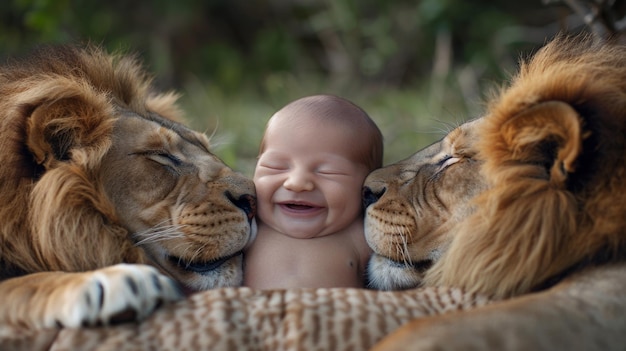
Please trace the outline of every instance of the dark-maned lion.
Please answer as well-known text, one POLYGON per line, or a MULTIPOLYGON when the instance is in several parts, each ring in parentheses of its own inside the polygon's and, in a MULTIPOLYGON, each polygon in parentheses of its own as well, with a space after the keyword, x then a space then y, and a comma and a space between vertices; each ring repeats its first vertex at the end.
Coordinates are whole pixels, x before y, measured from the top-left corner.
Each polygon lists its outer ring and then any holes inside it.
POLYGON ((380 350, 420 349, 567 349, 573 348, 622 349, 626 343, 626 300, 619 274, 603 274, 603 264, 622 261, 626 256, 626 47, 594 43, 586 37, 558 37, 522 65, 520 71, 489 105, 485 116, 460 126, 440 141, 405 160, 373 172, 366 180, 366 239, 375 252, 369 266, 370 282, 374 288, 393 289, 421 286, 453 286, 501 300, 538 291, 546 292, 505 301, 469 312, 419 320, 404 327, 380 345, 380 350), (587 269, 597 269, 583 276, 580 286, 569 284, 569 278, 587 269))
POLYGON ((255 231, 254 216, 255 204, 253 183, 230 169, 209 151, 208 138, 181 125, 174 94, 160 94, 152 91, 149 78, 134 58, 126 56, 110 55, 95 47, 80 48, 62 46, 44 48, 27 58, 0 67, 0 280, 0 323, 28 327, 78 326, 82 324, 107 323, 121 311, 133 310, 138 318, 145 316, 161 302, 181 298, 181 292, 170 276, 188 290, 202 290, 215 287, 240 285, 242 277, 242 250, 255 231))

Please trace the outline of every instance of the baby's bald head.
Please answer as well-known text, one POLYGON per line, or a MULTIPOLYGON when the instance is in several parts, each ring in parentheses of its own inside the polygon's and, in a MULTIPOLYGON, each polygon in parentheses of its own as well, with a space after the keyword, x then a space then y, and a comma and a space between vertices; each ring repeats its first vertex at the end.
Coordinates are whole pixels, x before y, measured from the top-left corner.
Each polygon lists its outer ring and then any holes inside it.
POLYGON ((274 125, 279 124, 286 125, 290 128, 315 128, 316 124, 331 125, 346 129, 346 137, 357 145, 358 153, 356 161, 365 164, 370 171, 382 167, 383 151, 383 139, 382 134, 374 122, 364 110, 348 100, 332 95, 314 95, 298 99, 288 104, 273 115, 268 122, 265 134, 260 147, 260 153, 263 152, 268 130, 274 125))

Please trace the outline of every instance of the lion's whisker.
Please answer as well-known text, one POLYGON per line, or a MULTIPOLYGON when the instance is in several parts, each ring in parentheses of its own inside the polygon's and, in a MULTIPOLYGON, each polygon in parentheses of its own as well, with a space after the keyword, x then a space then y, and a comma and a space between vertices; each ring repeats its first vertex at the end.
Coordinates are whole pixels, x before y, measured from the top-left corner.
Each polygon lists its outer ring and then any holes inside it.
POLYGON ((198 247, 193 254, 190 259, 191 262, 194 262, 198 256, 199 256, 203 249, 203 247, 198 247))
POLYGON ((135 233, 133 236, 135 239, 139 239, 136 243, 136 245, 141 245, 149 243, 159 242, 165 240, 184 237, 184 233, 180 230, 186 226, 184 225, 168 225, 164 226, 156 226, 140 232, 135 233))
POLYGON ((410 257, 408 244, 407 235, 403 235, 405 234, 403 232, 402 239, 402 248, 403 248, 402 252, 402 256, 404 264, 408 266, 409 264, 410 266, 410 257))

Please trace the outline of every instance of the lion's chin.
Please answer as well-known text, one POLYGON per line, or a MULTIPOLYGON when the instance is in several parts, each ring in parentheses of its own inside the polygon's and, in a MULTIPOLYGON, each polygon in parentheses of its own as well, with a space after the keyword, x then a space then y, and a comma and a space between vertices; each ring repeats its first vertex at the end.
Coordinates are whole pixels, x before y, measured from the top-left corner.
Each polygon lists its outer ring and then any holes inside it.
POLYGON ((203 275, 209 275, 213 272, 221 267, 225 263, 232 258, 243 254, 242 250, 233 254, 219 258, 206 261, 199 261, 189 262, 175 256, 168 256, 168 261, 172 264, 178 267, 179 269, 203 275))
POLYGON ((419 287, 422 283, 426 270, 432 266, 433 260, 426 260, 415 262, 410 262, 406 263, 393 260, 381 255, 374 253, 369 260, 366 273, 367 275, 367 287, 372 289, 381 290, 401 290, 419 287))
POLYGON ((190 262, 178 257, 165 254, 161 256, 161 260, 153 260, 154 265, 160 267, 162 271, 178 282, 186 295, 201 291, 218 288, 229 287, 237 287, 242 285, 243 281, 243 251, 238 251, 230 255, 207 261, 198 261, 190 262))

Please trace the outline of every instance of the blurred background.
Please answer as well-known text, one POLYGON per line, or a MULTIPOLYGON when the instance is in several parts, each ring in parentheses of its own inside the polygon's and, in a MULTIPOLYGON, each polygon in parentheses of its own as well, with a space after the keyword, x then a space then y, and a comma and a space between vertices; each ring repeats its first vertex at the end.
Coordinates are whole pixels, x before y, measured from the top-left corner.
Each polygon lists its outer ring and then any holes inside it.
POLYGON ((264 125, 274 112, 290 101, 306 95, 328 93, 340 95, 363 107, 379 125, 385 137, 385 164, 395 162, 438 139, 461 122, 480 115, 488 92, 498 87, 516 70, 518 59, 530 54, 558 32, 616 30, 609 25, 623 25, 625 0, 537 0, 525 1, 491 0, 135 0, 1 0, 0 5, 0 59, 23 54, 39 43, 88 42, 97 43, 112 51, 136 52, 154 76, 158 89, 176 90, 182 94, 180 102, 191 126, 212 136, 213 150, 233 168, 251 176, 264 125))

